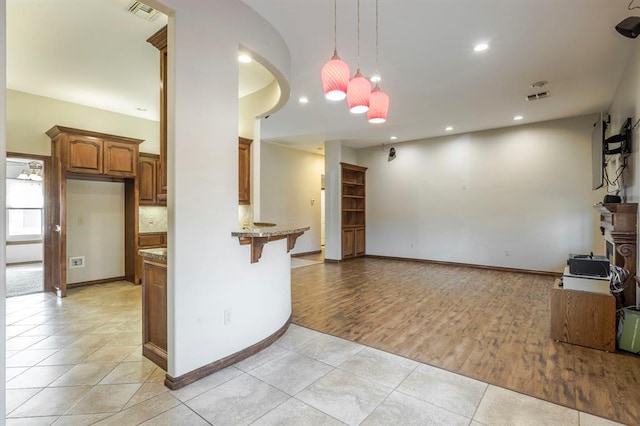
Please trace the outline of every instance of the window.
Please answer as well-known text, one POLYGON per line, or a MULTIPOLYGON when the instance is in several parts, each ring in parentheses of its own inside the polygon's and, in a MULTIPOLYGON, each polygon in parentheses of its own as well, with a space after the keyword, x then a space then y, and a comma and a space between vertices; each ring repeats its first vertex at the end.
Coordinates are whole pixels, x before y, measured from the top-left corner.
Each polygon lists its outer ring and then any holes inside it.
POLYGON ((13 179, 7 179, 7 221, 6 225, 7 233, 7 240, 41 239, 43 236, 43 209, 44 205, 43 188, 42 182, 13 179))

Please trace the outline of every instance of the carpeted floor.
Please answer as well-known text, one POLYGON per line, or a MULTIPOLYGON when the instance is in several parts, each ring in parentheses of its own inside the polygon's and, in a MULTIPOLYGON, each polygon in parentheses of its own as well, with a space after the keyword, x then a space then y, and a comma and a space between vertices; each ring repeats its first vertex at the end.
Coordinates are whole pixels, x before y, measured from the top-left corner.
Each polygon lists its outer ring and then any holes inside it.
POLYGON ((18 265, 6 267, 6 297, 10 297, 34 293, 43 291, 43 267, 41 263, 40 264, 18 265))

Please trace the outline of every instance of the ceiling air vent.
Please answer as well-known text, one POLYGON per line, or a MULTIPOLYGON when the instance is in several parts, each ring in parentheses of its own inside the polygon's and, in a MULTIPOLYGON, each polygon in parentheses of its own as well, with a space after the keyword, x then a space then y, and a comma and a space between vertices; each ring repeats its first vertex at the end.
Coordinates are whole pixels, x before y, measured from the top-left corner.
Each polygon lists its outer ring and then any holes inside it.
POLYGON ((133 1, 129 6, 127 10, 134 15, 139 17, 148 21, 152 21, 158 16, 159 12, 151 7, 137 1, 133 1))
POLYGON ((542 99, 546 98, 550 96, 550 92, 548 91, 543 91, 545 92, 540 92, 535 94, 529 95, 527 96, 527 100, 530 101, 539 100, 537 99, 542 99))

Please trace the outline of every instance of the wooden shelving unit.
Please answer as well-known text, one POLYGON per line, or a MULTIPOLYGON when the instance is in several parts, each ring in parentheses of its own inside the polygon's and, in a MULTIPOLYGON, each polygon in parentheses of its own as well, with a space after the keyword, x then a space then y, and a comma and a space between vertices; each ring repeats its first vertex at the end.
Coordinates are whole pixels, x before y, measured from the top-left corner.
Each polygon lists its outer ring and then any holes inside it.
POLYGON ((345 259, 362 256, 366 253, 366 177, 365 175, 367 168, 351 164, 341 163, 341 179, 342 197, 341 212, 342 234, 342 259, 345 259))

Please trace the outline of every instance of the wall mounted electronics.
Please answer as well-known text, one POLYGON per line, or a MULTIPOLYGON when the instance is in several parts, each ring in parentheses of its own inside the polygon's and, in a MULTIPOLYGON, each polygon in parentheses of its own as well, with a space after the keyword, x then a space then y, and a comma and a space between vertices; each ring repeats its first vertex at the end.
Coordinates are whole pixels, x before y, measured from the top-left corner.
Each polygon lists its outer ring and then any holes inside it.
POLYGON ((592 189, 595 190, 602 187, 604 183, 604 166, 605 162, 604 155, 604 147, 605 133, 607 125, 604 119, 603 113, 600 113, 596 122, 593 127, 592 136, 592 189))
POLYGON ((640 33, 640 17, 633 16, 626 18, 618 24, 615 28, 619 33, 626 37, 631 38, 636 38, 640 33))
POLYGON ((618 134, 606 138, 604 142, 604 154, 608 155, 621 154, 627 154, 631 152, 631 119, 629 116, 622 125, 618 134))

